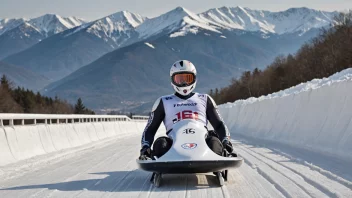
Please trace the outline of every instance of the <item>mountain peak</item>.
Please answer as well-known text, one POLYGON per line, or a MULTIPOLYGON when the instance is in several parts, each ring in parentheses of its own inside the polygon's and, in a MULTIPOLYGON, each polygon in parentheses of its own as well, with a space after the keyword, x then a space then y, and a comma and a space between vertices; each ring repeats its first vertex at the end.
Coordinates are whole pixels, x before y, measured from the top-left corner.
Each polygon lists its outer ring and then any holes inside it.
POLYGON ((192 13, 187 9, 183 7, 179 6, 169 12, 170 14, 170 12, 181 13, 187 13, 185 14, 192 13))
POLYGON ((208 25, 208 23, 202 19, 196 14, 183 7, 176 7, 176 8, 166 13, 154 18, 147 20, 141 25, 137 29, 140 35, 140 38, 146 38, 163 32, 166 34, 171 33, 175 31, 181 31, 176 33, 178 35, 184 35, 188 32, 196 33, 199 28, 206 29, 212 31, 218 32, 216 29, 208 25))
POLYGON ((81 30, 82 29, 86 29, 86 31, 91 33, 94 34, 100 38, 105 37, 105 36, 112 37, 111 33, 118 32, 125 32, 131 30, 133 30, 138 26, 144 22, 147 18, 137 14, 132 13, 128 11, 120 11, 115 13, 97 20, 90 23, 91 24, 81 26, 80 28, 75 31, 76 32, 81 30))
POLYGON ((134 28, 138 26, 146 20, 147 18, 142 16, 138 14, 133 13, 128 11, 120 11, 103 18, 102 18, 103 20, 108 18, 114 22, 126 22, 134 28))
POLYGON ((179 6, 174 9, 167 12, 157 17, 153 18, 154 19, 169 19, 170 17, 177 18, 174 20, 180 20, 184 17, 192 15, 196 15, 195 14, 183 7, 181 7, 179 6))
POLYGON ((35 27, 48 36, 73 28, 86 22, 82 20, 74 17, 67 17, 69 18, 62 17, 56 14, 45 14, 45 15, 35 18, 34 18, 30 20, 30 24, 35 27))
POLYGON ((49 13, 44 15, 43 15, 39 17, 36 18, 47 18, 51 19, 56 18, 60 18, 62 17, 56 14, 53 14, 49 13))
POLYGON ((318 10, 311 9, 306 7, 292 7, 294 8, 290 8, 285 11, 282 12, 303 12, 301 11, 308 12, 313 11, 314 12, 318 10))

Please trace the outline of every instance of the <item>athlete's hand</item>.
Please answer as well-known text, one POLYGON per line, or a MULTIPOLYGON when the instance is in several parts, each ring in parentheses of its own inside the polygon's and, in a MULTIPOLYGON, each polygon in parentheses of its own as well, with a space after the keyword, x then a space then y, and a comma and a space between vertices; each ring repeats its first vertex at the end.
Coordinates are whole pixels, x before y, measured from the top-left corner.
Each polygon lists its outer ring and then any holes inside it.
POLYGON ((140 153, 139 160, 148 160, 146 159, 151 158, 151 150, 149 146, 143 146, 141 150, 140 149, 140 153))
POLYGON ((234 150, 232 144, 229 140, 225 139, 225 141, 224 139, 222 143, 224 148, 224 149, 228 151, 228 153, 232 153, 234 150))

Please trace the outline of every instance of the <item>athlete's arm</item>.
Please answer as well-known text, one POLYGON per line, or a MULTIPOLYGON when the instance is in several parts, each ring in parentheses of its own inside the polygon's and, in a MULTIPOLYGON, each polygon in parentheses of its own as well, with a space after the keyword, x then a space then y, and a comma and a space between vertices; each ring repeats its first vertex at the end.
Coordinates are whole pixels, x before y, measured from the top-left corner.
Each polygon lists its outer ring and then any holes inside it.
POLYGON ((152 111, 147 124, 143 133, 141 143, 141 147, 146 146, 150 147, 152 144, 154 140, 154 137, 162 121, 164 120, 165 114, 163 103, 162 99, 160 97, 155 103, 153 107, 152 111))
POLYGON ((222 142, 227 139, 228 140, 230 139, 230 135, 228 130, 220 114, 219 113, 217 106, 213 99, 208 95, 207 96, 207 103, 206 112, 207 118, 213 127, 215 131, 216 132, 217 132, 219 136, 219 138, 222 142))

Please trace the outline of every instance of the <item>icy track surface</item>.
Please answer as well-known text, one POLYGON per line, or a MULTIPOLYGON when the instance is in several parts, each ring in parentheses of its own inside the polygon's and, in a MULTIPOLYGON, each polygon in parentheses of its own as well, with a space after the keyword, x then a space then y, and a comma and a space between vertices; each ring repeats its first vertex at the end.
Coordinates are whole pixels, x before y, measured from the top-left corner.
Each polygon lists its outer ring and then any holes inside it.
POLYGON ((10 174, 6 173, 14 166, 3 167, 4 172, 0 174, 0 198, 15 197, 109 197, 217 197, 318 197, 352 197, 352 182, 339 176, 280 151, 233 140, 236 149, 246 161, 239 169, 230 170, 229 182, 224 187, 218 187, 216 178, 212 174, 168 175, 163 176, 162 187, 156 188, 149 182, 151 174, 137 169, 135 160, 139 151, 139 137, 128 137, 123 139, 113 140, 107 143, 95 145, 94 147, 69 154, 53 161, 45 161, 37 164, 28 170, 18 170, 10 174))

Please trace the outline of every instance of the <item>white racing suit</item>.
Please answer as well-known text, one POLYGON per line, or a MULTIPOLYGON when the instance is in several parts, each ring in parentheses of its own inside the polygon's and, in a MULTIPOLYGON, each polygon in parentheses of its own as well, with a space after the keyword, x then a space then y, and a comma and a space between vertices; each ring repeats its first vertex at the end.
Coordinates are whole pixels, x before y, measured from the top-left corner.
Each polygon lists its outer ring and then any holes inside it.
MULTIPOLYGON (((206 140, 209 147, 217 154, 221 155, 223 148, 221 143, 225 140, 229 140, 230 134, 219 113, 216 105, 212 98, 206 94, 192 93, 187 96, 183 96, 177 93, 176 94, 161 97, 156 101, 154 105, 146 127, 143 133, 141 144, 142 147, 151 147, 154 141, 154 137, 162 121, 163 121, 166 128, 167 134, 172 133, 173 124, 184 119, 193 119, 203 123, 206 128, 208 122, 209 121, 213 127, 215 132, 208 136, 206 140)), ((172 145, 172 140, 167 137, 159 137, 155 142, 153 146, 153 155, 159 157, 166 153, 172 145)))

